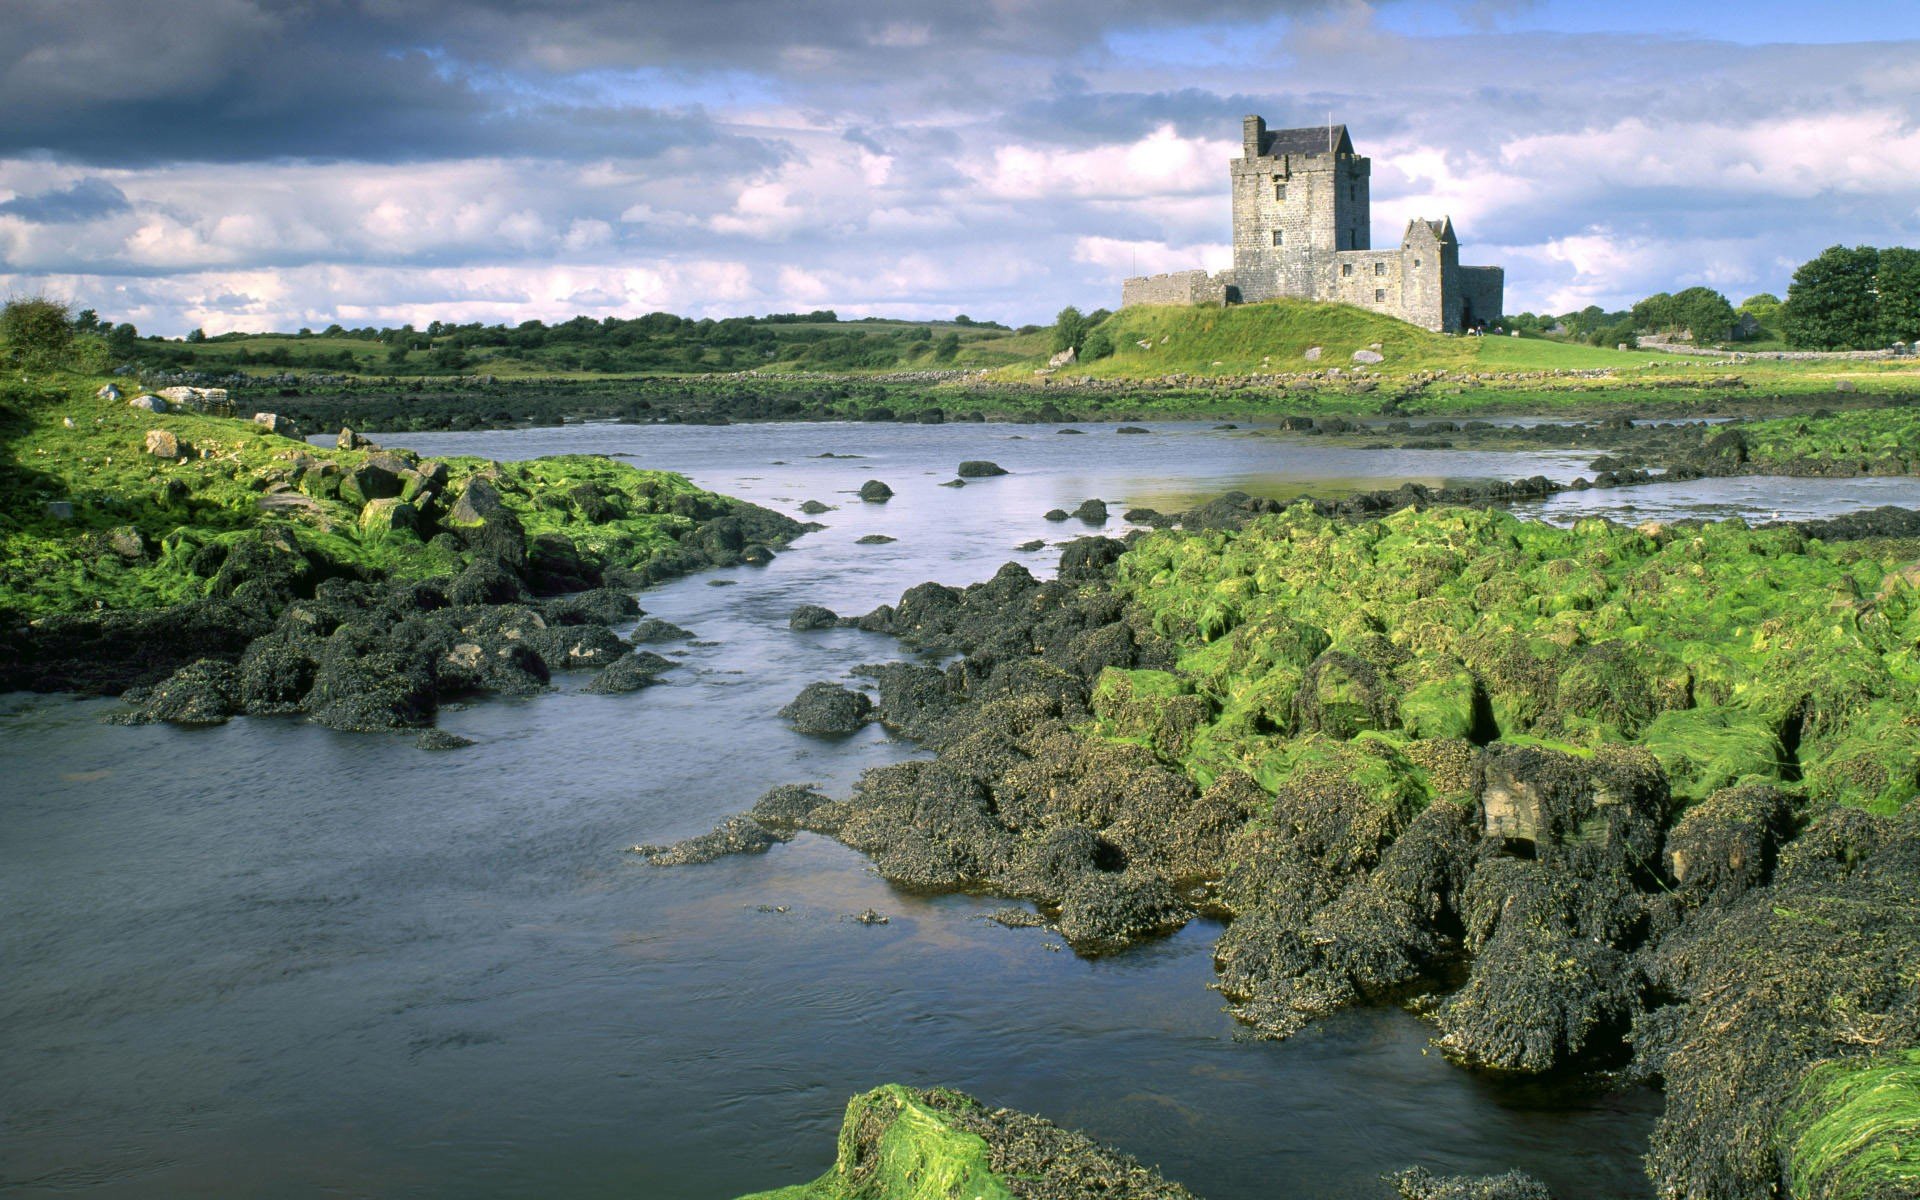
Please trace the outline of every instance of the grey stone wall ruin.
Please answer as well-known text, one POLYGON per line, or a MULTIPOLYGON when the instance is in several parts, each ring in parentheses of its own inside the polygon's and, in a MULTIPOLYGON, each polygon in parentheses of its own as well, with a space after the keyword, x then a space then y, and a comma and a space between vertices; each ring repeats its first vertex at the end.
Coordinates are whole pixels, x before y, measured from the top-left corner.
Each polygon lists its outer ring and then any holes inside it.
POLYGON ((1222 305, 1234 298, 1231 294, 1232 278, 1230 273, 1209 274, 1203 270, 1184 271, 1125 279, 1122 286, 1122 307, 1141 305, 1190 305, 1208 303, 1222 305))
POLYGON ((1458 241, 1449 218, 1410 221, 1398 247, 1375 251, 1370 246, 1370 160, 1356 153, 1345 125, 1269 131, 1262 117, 1249 115, 1243 122, 1243 154, 1230 162, 1234 267, 1230 273, 1181 272, 1124 280, 1121 305, 1251 302, 1287 297, 1346 303, 1383 313, 1432 330, 1455 332, 1480 326, 1502 316, 1504 269, 1460 265, 1458 241))

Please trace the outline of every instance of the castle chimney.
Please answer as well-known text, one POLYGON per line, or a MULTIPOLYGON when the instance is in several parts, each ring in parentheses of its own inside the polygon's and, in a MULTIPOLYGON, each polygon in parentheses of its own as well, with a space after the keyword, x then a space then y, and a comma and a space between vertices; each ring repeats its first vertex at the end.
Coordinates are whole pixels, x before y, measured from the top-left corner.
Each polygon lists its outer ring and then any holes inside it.
POLYGON ((1252 159, 1261 156, 1267 126, 1263 117, 1256 115, 1248 115, 1243 118, 1243 153, 1245 158, 1252 159))

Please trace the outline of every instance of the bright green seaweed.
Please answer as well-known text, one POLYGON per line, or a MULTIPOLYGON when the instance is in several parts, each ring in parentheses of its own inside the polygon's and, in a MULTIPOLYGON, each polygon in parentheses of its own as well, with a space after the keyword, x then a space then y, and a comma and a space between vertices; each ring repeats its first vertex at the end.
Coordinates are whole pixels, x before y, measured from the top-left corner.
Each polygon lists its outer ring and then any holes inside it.
POLYGON ((1890 1055, 1828 1062, 1810 1072, 1799 1087, 1797 1102, 1783 1123, 1787 1177, 1796 1200, 1895 1200, 1920 1195, 1920 1049, 1890 1055))
POLYGON ((811 1182, 748 1196, 741 1200, 1013 1200, 1005 1182, 989 1166, 989 1146, 980 1136, 954 1127, 944 1116, 918 1101, 910 1090, 899 1085, 886 1085, 850 1100, 840 1135, 836 1162, 826 1173, 811 1182))
POLYGON ((1333 738, 1538 738, 1578 747, 1615 743, 1645 744, 1668 770, 1676 796, 1691 801, 1743 779, 1804 782, 1811 797, 1890 813, 1920 788, 1920 661, 1920 587, 1898 567, 1913 548, 1873 542, 1827 545, 1790 529, 1752 530, 1740 522, 1632 529, 1593 519, 1564 530, 1490 511, 1451 508, 1401 513, 1362 524, 1323 518, 1302 504, 1233 532, 1160 532, 1143 539, 1121 561, 1117 584, 1182 651, 1179 674, 1150 689, 1163 696, 1189 689, 1213 714, 1170 737, 1125 700, 1140 691, 1140 676, 1103 682, 1094 707, 1109 734, 1143 739, 1203 782, 1232 767, 1269 781, 1284 771, 1286 741, 1311 731, 1333 738))

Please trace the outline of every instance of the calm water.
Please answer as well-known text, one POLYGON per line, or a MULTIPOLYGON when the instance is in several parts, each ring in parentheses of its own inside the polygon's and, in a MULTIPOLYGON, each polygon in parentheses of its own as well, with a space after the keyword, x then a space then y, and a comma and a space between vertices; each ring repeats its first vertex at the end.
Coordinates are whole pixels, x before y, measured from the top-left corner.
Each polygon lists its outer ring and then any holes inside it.
MULTIPOLYGON (((897 895, 851 851, 810 835, 762 856, 674 870, 639 866, 622 847, 701 833, 775 783, 811 780, 842 792, 863 768, 917 753, 873 730, 836 742, 793 735, 773 714, 804 685, 898 653, 890 639, 853 631, 790 633, 784 617, 802 601, 860 612, 927 578, 969 583, 1015 557, 1044 572, 1058 551, 1014 554, 1016 543, 1082 532, 1039 516, 1090 496, 1171 509, 1231 487, 1280 496, 1394 484, 1578 473, 1579 456, 1334 450, 1163 424, 1149 437, 1055 434, 1049 427, 808 425, 712 428, 604 426, 394 438, 424 452, 521 457, 561 451, 621 452, 786 511, 807 497, 842 506, 770 567, 711 573, 644 594, 644 607, 699 634, 665 684, 631 696, 587 696, 573 677, 555 694, 446 711, 441 723, 479 744, 434 755, 399 737, 349 736, 290 720, 242 720, 204 731, 102 726, 110 702, 0 697, 9 782, 0 801, 0 1191, 10 1196, 622 1196, 712 1198, 806 1178, 826 1167, 845 1097, 883 1081, 950 1084, 1111 1139, 1212 1199, 1379 1196, 1378 1172, 1420 1162, 1445 1171, 1532 1169, 1570 1200, 1644 1194, 1637 1160, 1659 1100, 1648 1092, 1581 1097, 1494 1086, 1427 1054, 1427 1028, 1398 1010, 1347 1014, 1281 1046, 1241 1041, 1210 989, 1210 925, 1108 960, 1077 960, 1044 933, 982 922, 990 899, 897 895), (960 458, 994 459, 1016 474, 943 490, 960 458), (875 476, 899 493, 888 506, 862 505, 848 493, 875 476), (845 918, 871 906, 892 920, 869 928, 845 918), (877 531, 898 543, 856 546, 877 531)), ((1722 482, 1581 496, 1632 502, 1636 516, 1920 502, 1920 485, 1722 482)))

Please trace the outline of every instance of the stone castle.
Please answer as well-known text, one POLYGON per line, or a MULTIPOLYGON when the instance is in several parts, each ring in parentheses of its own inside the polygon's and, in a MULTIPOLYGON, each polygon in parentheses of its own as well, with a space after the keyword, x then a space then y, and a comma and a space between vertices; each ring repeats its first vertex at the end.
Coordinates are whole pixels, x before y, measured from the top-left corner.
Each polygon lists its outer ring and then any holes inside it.
POLYGON ((1243 119, 1243 156, 1231 161, 1234 266, 1231 271, 1212 274, 1198 270, 1126 279, 1122 289, 1122 306, 1252 302, 1288 297, 1345 303, 1380 312, 1435 331, 1457 332, 1477 328, 1502 316, 1504 277, 1503 268, 1462 266, 1451 219, 1410 221, 1398 247, 1375 251, 1370 244, 1370 160, 1355 153, 1345 125, 1270 131, 1259 115, 1243 119))

